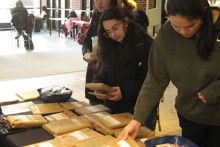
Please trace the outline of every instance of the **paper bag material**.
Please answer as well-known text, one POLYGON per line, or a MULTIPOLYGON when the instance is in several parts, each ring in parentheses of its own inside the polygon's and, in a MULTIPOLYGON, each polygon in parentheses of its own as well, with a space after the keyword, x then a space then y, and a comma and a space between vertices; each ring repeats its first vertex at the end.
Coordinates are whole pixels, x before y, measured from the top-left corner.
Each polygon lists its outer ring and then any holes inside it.
POLYGON ((60 103, 61 106, 68 110, 72 110, 71 111, 76 109, 79 108, 88 106, 92 106, 91 105, 83 101, 76 101, 74 102, 66 102, 60 103))
POLYGON ((97 104, 99 105, 96 105, 85 107, 75 109, 75 112, 79 114, 79 115, 83 115, 95 113, 105 111, 109 113, 111 113, 111 109, 101 104, 97 104))
POLYGON ((29 106, 29 108, 33 114, 42 114, 42 115, 61 112, 64 110, 58 103, 46 103, 44 104, 37 104, 29 106))
POLYGON ((10 124, 12 128, 23 128, 34 127, 38 127, 42 126, 42 125, 47 123, 47 121, 43 116, 39 115, 9 115, 11 116, 7 116, 7 118, 6 118, 10 124))
POLYGON ((75 117, 79 117, 77 115, 70 111, 65 110, 62 112, 53 114, 44 116, 49 122, 55 121, 63 119, 70 119, 75 117))
POLYGON ((129 136, 128 139, 124 140, 123 138, 116 138, 113 140, 103 145, 102 147, 140 147, 140 145, 133 139, 129 136))
POLYGON ((99 122, 103 124, 108 128, 110 129, 114 129, 124 127, 132 120, 133 115, 128 112, 124 112, 126 113, 122 113, 109 115, 104 116, 99 119, 99 122))
POLYGON ((65 145, 63 141, 62 143, 59 139, 55 138, 55 139, 50 140, 37 143, 25 146, 23 147, 67 147, 66 143, 65 145))
POLYGON ((102 145, 103 145, 107 142, 111 141, 115 139, 113 136, 107 135, 108 136, 104 136, 91 139, 81 142, 76 144, 75 147, 102 147, 102 145))
POLYGON ((105 135, 114 135, 114 130, 108 128, 104 125, 98 121, 94 121, 93 123, 93 127, 94 127, 96 131, 100 132, 105 135))
POLYGON ((86 115, 79 116, 79 118, 84 120, 87 121, 92 124, 93 122, 99 120, 100 118, 105 116, 106 115, 110 115, 110 113, 104 111, 102 112, 94 113, 86 115))
MULTIPOLYGON (((150 129, 149 128, 145 126, 141 126, 139 131, 136 137, 136 139, 145 138, 150 138, 155 137, 155 132, 150 129)), ((114 136, 117 137, 118 137, 120 133, 123 129, 124 128, 118 128, 120 129, 115 129, 114 132, 114 136)))
POLYGON ((60 135, 55 138, 57 138, 59 139, 63 142, 68 146, 75 146, 75 144, 80 142, 95 138, 100 137, 104 136, 103 135, 91 129, 87 128, 85 129, 84 129, 72 132, 66 134, 60 135))
POLYGON ((87 92, 91 95, 104 97, 110 96, 107 94, 99 93, 91 92, 87 92))
POLYGON ((103 83, 86 83, 86 88, 90 89, 94 91, 97 91, 103 93, 110 93, 116 91, 116 90, 109 86, 103 83))
POLYGON ((78 130, 86 128, 92 128, 92 125, 87 122, 84 121, 78 118, 73 118, 71 119, 64 119, 48 123, 43 125, 42 127, 47 131, 54 136, 60 135, 66 133, 67 133, 78 130))
POLYGON ((38 91, 37 90, 34 90, 30 91, 20 92, 14 93, 18 96, 19 100, 24 101, 31 100, 39 98, 40 95, 38 91))

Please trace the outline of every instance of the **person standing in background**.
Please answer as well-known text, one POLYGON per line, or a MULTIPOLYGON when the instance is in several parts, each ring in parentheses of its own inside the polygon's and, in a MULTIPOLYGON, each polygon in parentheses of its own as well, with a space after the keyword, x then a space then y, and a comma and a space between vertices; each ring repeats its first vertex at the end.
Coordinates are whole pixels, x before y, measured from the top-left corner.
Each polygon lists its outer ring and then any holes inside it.
POLYGON ((25 30, 27 26, 27 20, 28 14, 27 10, 23 5, 22 1, 20 0, 19 0, 16 2, 16 6, 12 11, 12 21, 11 19, 12 24, 15 28, 17 32, 17 36, 14 38, 16 39, 20 37, 22 33, 22 30, 25 30))
POLYGON ((166 12, 169 19, 160 29, 160 30, 152 45, 149 58, 149 64, 147 77, 140 92, 137 100, 133 119, 124 129, 120 134, 119 137, 127 138, 129 135, 135 138, 142 123, 144 123, 146 119, 159 101, 170 81, 177 87, 178 91, 175 101, 175 107, 178 114, 180 127, 182 128, 182 136, 194 142, 200 147, 220 147, 220 98, 220 57, 220 13, 219 9, 212 10, 206 0, 166 0, 166 12))
MULTIPOLYGON (((82 48, 82 53, 85 58, 85 55, 88 54, 92 53, 92 37, 97 36, 98 23, 100 16, 103 11, 111 6, 117 6, 117 0, 94 0, 95 8, 95 10, 93 14, 89 29, 88 30, 86 34, 82 48)), ((91 83, 93 79, 93 74, 94 72, 93 67, 96 61, 88 60, 84 58, 85 61, 89 63, 88 64, 86 75, 86 83, 91 83)), ((86 88, 85 91, 85 96, 88 100, 89 99, 90 104, 94 105, 97 104, 103 104, 103 100, 100 100, 95 97, 96 96, 91 95, 88 93, 90 90, 86 88)))

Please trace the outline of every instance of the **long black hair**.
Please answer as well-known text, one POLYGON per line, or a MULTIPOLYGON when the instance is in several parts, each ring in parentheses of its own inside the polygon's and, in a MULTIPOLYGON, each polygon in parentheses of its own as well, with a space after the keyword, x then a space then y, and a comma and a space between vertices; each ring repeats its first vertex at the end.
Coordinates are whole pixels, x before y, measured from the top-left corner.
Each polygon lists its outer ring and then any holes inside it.
POLYGON ((197 45, 197 49, 198 53, 202 59, 207 60, 209 60, 211 56, 212 50, 213 52, 213 47, 215 39, 215 28, 213 23, 212 12, 209 3, 206 1, 208 0, 167 0, 166 4, 165 5, 166 8, 165 9, 168 16, 171 15, 176 16, 174 15, 179 15, 187 17, 189 20, 196 19, 200 19, 201 17, 202 21, 203 21, 198 33, 199 33, 199 40, 197 45))
POLYGON ((132 47, 134 47, 138 41, 145 40, 141 42, 147 42, 148 40, 150 45, 152 40, 152 39, 148 34, 147 36, 146 30, 138 24, 133 21, 130 19, 126 19, 127 17, 126 13, 124 12, 125 10, 118 7, 111 7, 103 12, 99 21, 98 36, 98 43, 99 47, 98 52, 98 61, 96 65, 97 68, 99 73, 103 73, 105 69, 109 69, 109 67, 112 63, 115 54, 118 58, 117 59, 119 63, 123 64, 130 56, 134 56, 132 53, 132 47), (104 25, 103 27, 103 22, 109 20, 111 20, 114 19, 122 22, 123 24, 124 30, 126 34, 125 37, 122 42, 118 42, 114 40, 103 35, 105 32, 104 25))

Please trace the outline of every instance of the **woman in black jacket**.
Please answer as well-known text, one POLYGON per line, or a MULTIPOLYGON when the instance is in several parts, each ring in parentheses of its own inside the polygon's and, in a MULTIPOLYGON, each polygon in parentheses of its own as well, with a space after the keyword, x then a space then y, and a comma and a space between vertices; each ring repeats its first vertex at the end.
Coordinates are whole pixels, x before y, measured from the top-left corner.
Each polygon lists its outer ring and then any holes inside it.
MULTIPOLYGON (((93 83, 98 83, 102 82, 114 88, 117 92, 108 93, 109 96, 97 96, 98 99, 104 100, 104 104, 108 107, 112 109, 112 113, 130 112, 132 115, 134 111, 134 106, 136 102, 137 97, 147 73, 148 67, 148 56, 150 47, 152 42, 152 38, 147 34, 143 27, 129 19, 123 11, 119 8, 115 7, 111 7, 110 9, 105 10, 101 16, 99 23, 98 38, 98 46, 99 44, 97 66, 98 74, 94 77, 93 83)), ((153 115, 150 119, 148 124, 145 124, 154 131, 156 122, 156 108, 153 115)))
MULTIPOLYGON (((83 56, 88 53, 89 55, 92 51, 92 42, 91 38, 94 36, 98 36, 97 35, 98 22, 101 14, 105 9, 110 7, 112 4, 112 6, 116 6, 117 4, 117 0, 104 0, 106 1, 98 0, 94 0, 95 6, 95 11, 94 11, 90 26, 86 35, 84 41, 82 49, 82 52, 83 56)), ((93 72, 94 74, 93 66, 96 61, 94 61, 88 60, 84 58, 84 60, 88 62, 88 65, 86 75, 86 83, 91 83, 93 78, 93 72)), ((85 96, 88 100, 89 99, 90 104, 94 105, 97 104, 102 104, 103 102, 102 100, 96 99, 96 97, 92 95, 89 95, 88 93, 90 90, 86 88, 85 91, 85 96)))

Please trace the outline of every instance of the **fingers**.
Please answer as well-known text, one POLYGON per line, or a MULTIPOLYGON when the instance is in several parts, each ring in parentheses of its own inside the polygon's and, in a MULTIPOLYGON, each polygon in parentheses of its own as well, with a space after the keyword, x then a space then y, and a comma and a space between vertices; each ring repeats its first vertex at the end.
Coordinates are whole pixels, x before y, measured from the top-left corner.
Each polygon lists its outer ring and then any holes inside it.
POLYGON ((131 134, 131 136, 134 140, 138 134, 139 130, 139 128, 135 128, 135 129, 131 134))
POLYGON ((123 130, 119 135, 120 136, 117 138, 121 138, 119 137, 126 139, 127 139, 129 135, 133 138, 135 138, 137 135, 139 131, 141 124, 141 123, 135 120, 132 120, 123 130))
POLYGON ((113 97, 108 97, 106 98, 112 101, 117 101, 119 99, 115 96, 113 97))
POLYGON ((128 131, 127 133, 125 129, 119 134, 118 138, 123 138, 125 141, 128 137, 128 131))
POLYGON ((198 98, 204 103, 206 103, 207 102, 204 96, 203 97, 201 93, 198 93, 198 98))

